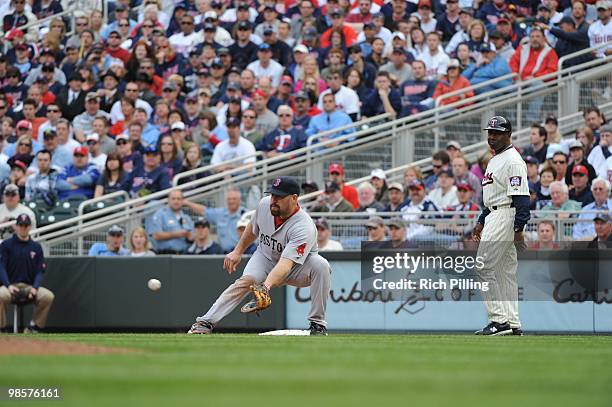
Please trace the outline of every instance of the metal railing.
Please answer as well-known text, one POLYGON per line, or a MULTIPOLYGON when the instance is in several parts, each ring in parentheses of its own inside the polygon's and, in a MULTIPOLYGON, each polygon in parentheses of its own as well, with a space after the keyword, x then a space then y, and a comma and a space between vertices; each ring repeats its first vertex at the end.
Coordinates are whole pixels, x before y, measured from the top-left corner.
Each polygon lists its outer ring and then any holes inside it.
MULTIPOLYGON (((179 183, 180 180, 196 175, 212 171, 217 172, 216 170, 222 167, 235 163, 247 160, 253 158, 257 161, 265 155, 259 151, 254 154, 236 157, 232 159, 223 162, 219 164, 212 164, 202 167, 197 168, 187 171, 178 174, 174 176, 172 181, 172 185, 176 187, 179 183)), ((253 166, 250 164, 246 164, 240 167, 243 169, 247 169, 253 166)))
MULTIPOLYGON (((494 110, 501 113, 506 106, 522 103, 522 99, 517 97, 517 92, 507 92, 505 88, 503 92, 491 92, 398 120, 378 122, 385 119, 384 115, 353 124, 355 132, 333 139, 307 146, 295 151, 259 161, 251 165, 249 171, 239 168, 186 183, 176 187, 185 191, 185 195, 194 199, 210 198, 230 185, 245 187, 257 185, 281 174, 291 174, 303 179, 305 174, 321 181, 323 174, 322 167, 331 160, 342 160, 350 172, 352 170, 346 164, 349 157, 384 148, 391 150, 390 156, 375 157, 392 168, 406 168, 410 163, 427 166, 430 159, 421 157, 430 157, 433 147, 439 144, 444 135, 434 134, 437 129, 470 121, 474 128, 471 141, 465 151, 477 151, 484 147, 482 127, 483 118, 489 116, 494 110), (422 143, 429 140, 428 149, 417 155, 422 143), (463 106, 467 101, 475 101, 470 106, 463 106), (433 135, 435 140, 425 134, 433 135)), ((83 233, 74 224, 86 224, 88 230, 100 228, 121 220, 139 218, 151 213, 152 202, 164 203, 168 190, 160 192, 109 208, 104 208, 93 216, 86 214, 78 219, 66 221, 40 229, 44 241, 50 245, 60 240, 65 241, 68 233, 83 233), (70 226, 69 230, 56 230, 70 226)), ((612 74, 612 66, 607 64, 585 71, 585 65, 569 68, 564 72, 572 75, 553 75, 545 88, 530 93, 537 96, 544 94, 559 96, 558 91, 566 86, 568 81, 580 82, 580 78, 612 74)), ((357 163, 353 173, 361 174, 352 183, 367 179, 370 168, 367 161, 357 163)), ((521 82, 508 87, 516 90, 529 82, 521 82)), ((344 129, 338 128, 325 133, 332 134, 344 129)))

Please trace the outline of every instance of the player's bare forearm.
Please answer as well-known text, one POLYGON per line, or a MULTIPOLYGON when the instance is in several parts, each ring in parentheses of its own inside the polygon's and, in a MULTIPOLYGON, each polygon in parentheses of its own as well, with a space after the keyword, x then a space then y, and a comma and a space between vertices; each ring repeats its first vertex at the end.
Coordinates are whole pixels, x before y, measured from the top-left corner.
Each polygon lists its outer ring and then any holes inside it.
POLYGON ((250 222, 249 222, 241 236, 239 241, 234 250, 236 252, 239 254, 243 254, 246 249, 253 243, 254 243, 257 237, 253 232, 252 227, 250 222))
POLYGON ((269 289, 282 285, 286 279, 290 272, 294 264, 292 260, 285 258, 281 258, 274 268, 270 272, 264 283, 265 286, 269 289))

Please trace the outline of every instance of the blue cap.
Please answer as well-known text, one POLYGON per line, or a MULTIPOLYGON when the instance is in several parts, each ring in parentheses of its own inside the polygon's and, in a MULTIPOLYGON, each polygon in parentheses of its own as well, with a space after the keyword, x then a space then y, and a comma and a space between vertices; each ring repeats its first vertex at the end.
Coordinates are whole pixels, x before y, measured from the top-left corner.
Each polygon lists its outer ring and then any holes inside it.
POLYGON ((264 193, 269 193, 275 195, 281 196, 282 197, 295 194, 295 195, 299 195, 300 191, 300 186, 294 178, 286 176, 282 176, 275 179, 269 189, 264 193))
POLYGON ((158 151, 155 145, 148 145, 144 150, 145 154, 149 154, 147 153, 153 154, 157 154, 158 152, 158 151))
POLYGON ((263 44, 260 44, 258 49, 261 50, 271 50, 271 49, 270 45, 266 43, 261 43, 263 44))

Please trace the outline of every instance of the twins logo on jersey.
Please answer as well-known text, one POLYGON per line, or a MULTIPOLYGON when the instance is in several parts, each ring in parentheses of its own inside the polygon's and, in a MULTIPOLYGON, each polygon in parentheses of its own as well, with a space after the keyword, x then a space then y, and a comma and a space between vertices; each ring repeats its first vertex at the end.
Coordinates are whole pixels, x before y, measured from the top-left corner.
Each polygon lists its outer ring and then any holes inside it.
POLYGON ((260 244, 262 244, 271 247, 271 249, 277 251, 278 253, 282 253, 284 248, 282 244, 277 240, 269 236, 262 233, 261 235, 260 233, 260 244))
POLYGON ((481 182, 481 184, 484 188, 484 186, 492 184, 494 182, 492 173, 486 173, 484 177, 481 182))

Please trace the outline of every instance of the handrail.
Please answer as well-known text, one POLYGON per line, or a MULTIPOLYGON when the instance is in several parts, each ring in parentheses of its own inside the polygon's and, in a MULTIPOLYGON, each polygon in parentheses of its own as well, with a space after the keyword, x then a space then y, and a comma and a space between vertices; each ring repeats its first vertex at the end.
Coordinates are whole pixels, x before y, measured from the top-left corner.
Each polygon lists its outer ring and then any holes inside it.
POLYGON ((225 166, 232 163, 245 160, 254 157, 257 162, 258 158, 265 155, 260 151, 255 152, 257 153, 236 157, 218 164, 210 164, 206 166, 197 168, 184 172, 179 173, 173 177, 172 184, 173 186, 177 186, 180 179, 186 178, 193 175, 213 169, 220 167, 225 166))
POLYGON ((367 124, 371 122, 376 122, 384 120, 392 116, 388 113, 383 113, 383 114, 376 116, 368 118, 346 125, 332 129, 326 130, 322 132, 309 136, 306 143, 306 146, 310 146, 313 144, 313 140, 321 138, 341 132, 350 128, 360 127, 367 124))
MULTIPOLYGON (((65 10, 61 12, 50 16, 48 16, 43 18, 24 25, 16 28, 22 30, 27 30, 32 27, 35 27, 50 21, 56 18, 60 18, 71 13, 72 17, 78 10, 65 10)), ((72 32, 67 29, 66 28, 66 33, 72 32)), ((8 33, 4 33, 5 36, 8 33)))
MULTIPOLYGON (((504 81, 508 79, 514 80, 519 75, 515 73, 510 73, 499 77, 488 80, 475 85, 471 85, 468 87, 460 89, 441 95, 436 99, 435 104, 436 107, 441 106, 440 101, 447 98, 453 97, 457 95, 462 94, 469 91, 479 89, 490 85, 495 83, 504 81)), ((469 100, 464 98, 463 102, 465 103, 465 100, 469 100)))
MULTIPOLYGON (((489 108, 495 103, 506 105, 517 98, 503 91, 504 95, 493 95, 501 93, 497 91, 479 95, 483 100, 475 106, 464 107, 453 111, 448 111, 448 105, 437 109, 445 111, 436 117, 435 109, 397 120, 379 123, 372 127, 349 134, 337 139, 328 140, 310 147, 306 147, 261 161, 251 165, 254 168, 262 168, 260 173, 251 173, 247 176, 236 174, 245 171, 243 167, 193 181, 179 186, 179 189, 183 189, 201 187, 200 190, 189 190, 189 195, 201 194, 207 192, 231 182, 243 182, 249 178, 266 176, 274 171, 304 167, 309 161, 302 154, 313 148, 319 150, 323 147, 354 137, 355 141, 328 148, 316 155, 317 161, 329 157, 336 156, 346 150, 355 149, 360 147, 367 142, 380 139, 381 135, 387 136, 388 131, 396 132, 401 125, 400 131, 429 128, 439 124, 441 120, 455 117, 464 113, 477 114, 477 110, 481 108, 489 108), (231 178, 215 184, 210 183, 222 180, 224 178, 231 178), (494 99, 488 99, 491 95, 494 99), (293 162, 287 161, 293 158, 293 162)), ((108 213, 125 208, 131 213, 140 210, 135 206, 143 204, 150 200, 163 199, 167 196, 168 190, 164 190, 146 197, 138 198, 123 204, 115 205, 111 209, 105 208, 93 214, 85 214, 80 220, 87 220, 108 213), (134 208, 128 209, 131 204, 134 208)), ((41 228, 41 232, 53 230, 58 227, 76 223, 73 219, 54 224, 46 229, 41 228)), ((559 84, 553 86, 550 81, 545 90, 555 89, 559 84)), ((573 70, 583 69, 582 66, 568 68, 565 72, 573 70)), ((369 120, 371 121, 380 120, 379 116, 369 120)), ((462 100, 456 104, 465 104, 466 100, 462 100)), ((363 125, 358 121, 354 126, 363 125)), ((331 134, 339 129, 332 129, 331 134)))

